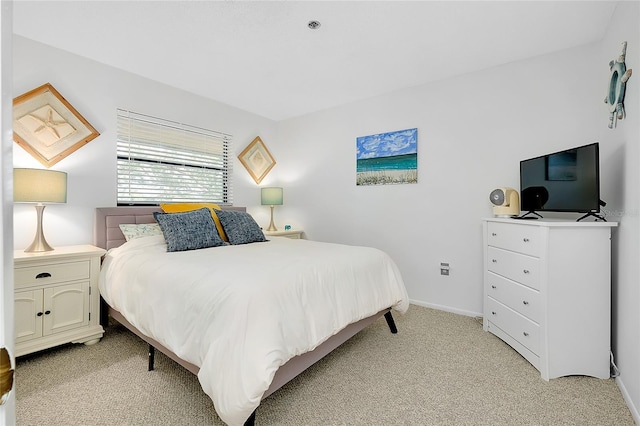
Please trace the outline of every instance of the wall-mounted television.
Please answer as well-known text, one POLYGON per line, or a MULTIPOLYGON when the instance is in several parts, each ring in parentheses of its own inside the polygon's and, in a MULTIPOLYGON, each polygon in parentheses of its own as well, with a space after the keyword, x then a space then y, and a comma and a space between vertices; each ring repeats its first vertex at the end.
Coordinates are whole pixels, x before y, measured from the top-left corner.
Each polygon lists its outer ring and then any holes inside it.
POLYGON ((520 189, 521 211, 526 212, 525 216, 545 211, 586 213, 580 220, 589 215, 604 220, 601 216, 597 215, 600 211, 600 206, 605 204, 600 200, 599 161, 599 143, 594 143, 520 161, 520 189))

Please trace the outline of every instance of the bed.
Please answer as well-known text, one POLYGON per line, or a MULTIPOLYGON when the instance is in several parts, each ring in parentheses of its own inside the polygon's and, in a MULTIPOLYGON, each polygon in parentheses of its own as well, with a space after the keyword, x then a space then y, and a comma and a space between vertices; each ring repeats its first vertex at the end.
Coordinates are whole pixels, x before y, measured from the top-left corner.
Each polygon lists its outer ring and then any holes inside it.
MULTIPOLYGON (((159 207, 110 207, 95 209, 94 244, 108 250, 104 258, 99 283, 103 304, 103 318, 108 315, 150 344, 149 368, 152 368, 154 349, 159 350, 190 371, 197 375, 203 389, 212 400, 219 417, 229 425, 253 424, 260 402, 362 329, 384 316, 392 333, 397 332, 390 310, 404 313, 409 305, 407 293, 396 265, 386 254, 377 249, 275 237, 259 243, 217 246, 195 250, 167 252, 172 242, 167 233, 126 240, 119 225, 130 224, 155 224, 154 212, 163 212, 159 207)), ((226 212, 245 212, 243 207, 223 207, 226 212)))

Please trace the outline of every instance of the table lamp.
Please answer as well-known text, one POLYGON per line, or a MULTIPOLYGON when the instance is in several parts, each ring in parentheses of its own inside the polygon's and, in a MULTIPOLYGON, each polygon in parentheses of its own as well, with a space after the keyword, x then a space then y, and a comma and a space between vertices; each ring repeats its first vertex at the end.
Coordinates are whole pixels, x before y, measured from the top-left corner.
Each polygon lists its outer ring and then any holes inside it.
POLYGON ((268 226, 267 231, 278 231, 274 223, 273 217, 274 205, 283 205, 283 188, 279 187, 266 187, 261 189, 261 205, 269 205, 271 209, 271 219, 269 227, 268 226))
POLYGON ((25 203, 36 203, 35 206, 37 214, 37 230, 34 240, 30 246, 25 249, 25 252, 41 252, 52 251, 53 249, 47 242, 43 233, 42 222, 44 207, 44 203, 66 203, 67 199, 67 174, 63 172, 41 169, 14 168, 14 202, 25 203))

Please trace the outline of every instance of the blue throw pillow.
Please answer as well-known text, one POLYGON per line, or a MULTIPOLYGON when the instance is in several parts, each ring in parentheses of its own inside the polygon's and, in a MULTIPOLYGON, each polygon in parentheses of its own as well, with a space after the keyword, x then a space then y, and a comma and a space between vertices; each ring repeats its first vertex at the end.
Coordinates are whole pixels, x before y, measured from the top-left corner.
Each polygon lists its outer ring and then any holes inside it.
POLYGON ((267 241, 261 229, 250 214, 245 212, 228 210, 214 210, 219 219, 230 244, 235 245, 267 241))
POLYGON ((210 247, 222 246, 226 244, 221 238, 218 233, 209 208, 203 208, 198 210, 176 213, 170 213, 154 212, 154 217, 158 223, 166 241, 168 252, 192 250, 210 247))

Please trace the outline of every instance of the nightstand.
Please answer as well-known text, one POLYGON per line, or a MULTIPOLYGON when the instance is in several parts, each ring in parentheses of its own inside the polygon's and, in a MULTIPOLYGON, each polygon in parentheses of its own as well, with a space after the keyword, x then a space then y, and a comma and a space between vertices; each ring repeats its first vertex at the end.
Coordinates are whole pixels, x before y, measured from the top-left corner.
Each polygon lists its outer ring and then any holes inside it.
POLYGON ((280 236, 292 239, 302 239, 302 234, 304 231, 300 229, 291 229, 289 230, 268 231, 264 230, 263 232, 265 236, 280 236))
POLYGON ((98 277, 100 269, 100 259, 106 250, 89 245, 59 247, 47 252, 27 253, 21 250, 14 251, 15 334, 16 338, 15 357, 70 342, 90 345, 98 342, 104 333, 100 320, 100 296, 98 286, 98 277))

